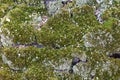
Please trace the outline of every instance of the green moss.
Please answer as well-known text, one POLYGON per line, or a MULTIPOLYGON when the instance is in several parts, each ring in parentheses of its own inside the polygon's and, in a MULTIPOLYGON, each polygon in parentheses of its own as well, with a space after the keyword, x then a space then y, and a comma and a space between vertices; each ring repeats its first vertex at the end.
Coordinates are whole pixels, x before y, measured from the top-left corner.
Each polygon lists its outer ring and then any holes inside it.
POLYGON ((9 33, 10 38, 12 37, 14 42, 17 43, 17 42, 24 43, 30 43, 34 41, 34 37, 36 32, 34 28, 30 23, 30 20, 31 22, 32 18, 28 17, 33 14, 32 13, 36 12, 35 13, 41 12, 39 14, 41 13, 41 15, 46 11, 42 8, 32 6, 30 7, 25 4, 20 4, 18 5, 7 13, 7 17, 9 18, 10 22, 6 21, 4 21, 4 25, 2 27, 3 33, 7 35, 8 33, 6 32, 6 28, 10 31, 10 35, 9 33), (26 35, 26 36, 24 35, 25 33, 26 35))
POLYGON ((7 68, 3 67, 5 68, 0 69, 0 79, 3 80, 22 80, 20 79, 21 75, 19 73, 15 73, 11 71, 7 68))
POLYGON ((14 7, 14 4, 8 4, 2 3, 4 4, 0 4, 0 18, 3 18, 10 10, 10 8, 14 7))
POLYGON ((93 9, 89 6, 85 6, 81 8, 74 8, 72 12, 73 13, 70 13, 66 10, 63 9, 62 11, 54 16, 48 20, 47 25, 43 27, 41 32, 39 33, 41 34, 40 37, 41 38, 40 41, 42 44, 52 47, 59 47, 57 48, 68 46, 73 44, 76 45, 76 44, 81 42, 81 39, 84 34, 89 31, 95 28, 98 23, 96 20, 96 19, 93 13, 93 9), (87 13, 89 12, 89 14, 85 14, 87 13), (74 16, 69 16, 72 15, 74 16))
MULTIPOLYGON (((103 17, 104 22, 103 24, 99 24, 94 14, 93 8, 87 5, 82 7, 77 7, 71 4, 68 4, 66 9, 65 7, 60 10, 60 12, 56 13, 54 16, 50 17, 46 24, 42 27, 40 31, 35 30, 33 26, 29 23, 32 19, 33 18, 29 17, 32 13, 37 13, 41 15, 43 15, 47 14, 46 10, 42 7, 35 6, 28 6, 28 4, 26 4, 32 2, 30 1, 26 2, 28 3, 23 3, 16 5, 10 10, 8 8, 9 4, 2 4, 1 3, 0 8, 4 9, 5 13, 2 12, 0 15, 2 18, 5 14, 11 20, 9 21, 4 21, 4 23, 1 28, 5 36, 10 36, 8 37, 13 38, 13 42, 16 43, 27 44, 35 41, 34 37, 36 36, 38 43, 42 43, 44 46, 44 48, 37 48, 32 46, 17 48, 19 47, 4 47, 0 48, 0 53, 4 54, 7 58, 8 60, 12 61, 13 66, 22 69, 21 71, 17 71, 11 70, 8 64, 4 64, 2 60, 2 56, 0 56, 0 66, 2 66, 0 69, 0 79, 5 80, 21 80, 25 79, 30 80, 60 80, 62 79, 67 80, 65 79, 72 80, 78 80, 85 79, 82 74, 81 72, 83 68, 85 69, 84 74, 86 73, 87 74, 86 79, 91 78, 91 72, 95 70, 95 75, 92 77, 96 80, 118 80, 120 71, 119 69, 120 65, 119 59, 115 59, 109 58, 106 54, 106 53, 110 54, 110 52, 119 51, 120 38, 119 11, 119 5, 115 6, 111 8, 106 11, 105 12, 102 17, 103 17), (80 71, 80 74, 72 74, 62 72, 60 76, 58 76, 59 72, 58 74, 54 72, 54 68, 48 64, 49 65, 45 65, 50 61, 56 66, 58 66, 62 64, 62 59, 65 59, 70 60, 74 57, 72 55, 77 53, 80 57, 84 53, 87 57, 88 62, 86 63, 79 63, 77 66, 80 71), (83 36, 85 35, 88 34, 87 38, 89 43, 90 42, 94 45, 96 46, 93 47, 85 47, 84 42, 83 36), (109 39, 109 36, 112 36, 112 40, 110 43, 109 39), (99 43, 103 41, 104 43, 105 41, 105 46, 103 46, 103 45, 99 43), (66 10, 69 6, 71 9, 71 11, 66 10), (7 29, 11 32, 8 35, 7 29), (104 67, 107 66, 107 68, 104 67), (25 70, 23 69, 26 68, 25 70)), ((37 4, 40 1, 36 1, 37 4)))
POLYGON ((49 67, 47 68, 44 67, 43 64, 37 64, 39 65, 34 65, 29 68, 25 73, 25 75, 26 79, 33 80, 37 79, 38 80, 43 79, 41 80, 46 80, 46 78, 50 80, 51 80, 51 77, 55 78, 55 76, 53 76, 53 72, 49 67))

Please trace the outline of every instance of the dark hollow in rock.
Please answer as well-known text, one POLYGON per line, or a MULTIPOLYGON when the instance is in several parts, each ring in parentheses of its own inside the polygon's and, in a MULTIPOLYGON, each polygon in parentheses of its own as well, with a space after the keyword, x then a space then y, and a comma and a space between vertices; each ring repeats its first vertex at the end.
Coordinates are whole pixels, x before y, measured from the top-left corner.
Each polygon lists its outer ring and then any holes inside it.
POLYGON ((25 46, 33 46, 38 48, 42 48, 45 47, 41 44, 37 43, 32 43, 30 44, 25 44, 25 46))
POLYGON ((120 58, 120 52, 116 52, 114 53, 113 53, 110 55, 108 56, 111 58, 120 58))
POLYGON ((72 59, 71 65, 69 71, 69 73, 73 73, 74 72, 73 67, 73 65, 74 67, 77 63, 82 62, 86 63, 87 61, 88 60, 83 61, 79 59, 81 58, 75 57, 72 59))
POLYGON ((63 6, 67 5, 67 1, 62 1, 61 4, 62 2, 63 6))
POLYGON ((67 1, 63 0, 60 2, 63 4, 63 8, 66 4, 67 6, 67 3, 71 3, 73 1, 71 0, 65 0, 67 1))
POLYGON ((74 72, 72 67, 71 69, 70 67, 69 72, 71 74, 74 72))
POLYGON ((81 61, 78 57, 74 57, 72 60, 71 65, 69 71, 69 73, 73 73, 74 71, 73 70, 73 66, 74 66, 81 61))
POLYGON ((74 57, 72 60, 71 66, 72 64, 73 66, 80 62, 82 60, 78 59, 80 58, 74 57))

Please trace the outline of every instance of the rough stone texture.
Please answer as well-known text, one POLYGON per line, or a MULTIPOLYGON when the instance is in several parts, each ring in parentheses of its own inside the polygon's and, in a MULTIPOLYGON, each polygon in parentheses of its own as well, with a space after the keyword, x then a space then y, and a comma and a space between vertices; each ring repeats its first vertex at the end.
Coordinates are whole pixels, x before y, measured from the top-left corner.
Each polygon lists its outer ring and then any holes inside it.
MULTIPOLYGON (((11 46, 13 43, 11 38, 9 38, 9 36, 5 36, 2 32, 1 27, 0 30, 0 40, 1 46, 11 46)), ((6 30, 8 34, 9 35, 10 33, 7 28, 6 30)))
POLYGON ((88 0, 76 0, 76 4, 77 6, 81 6, 87 3, 88 2, 90 1, 88 0))
POLYGON ((62 5, 61 0, 45 0, 44 3, 47 9, 49 14, 52 15, 56 13, 61 7, 62 5))

